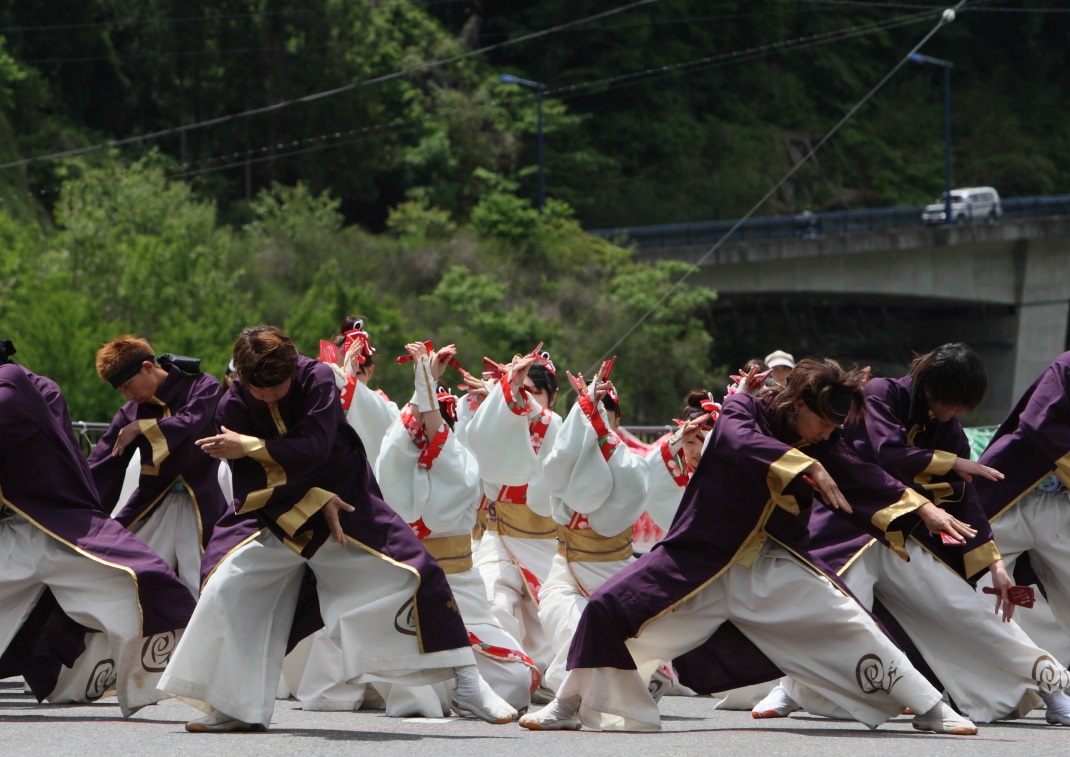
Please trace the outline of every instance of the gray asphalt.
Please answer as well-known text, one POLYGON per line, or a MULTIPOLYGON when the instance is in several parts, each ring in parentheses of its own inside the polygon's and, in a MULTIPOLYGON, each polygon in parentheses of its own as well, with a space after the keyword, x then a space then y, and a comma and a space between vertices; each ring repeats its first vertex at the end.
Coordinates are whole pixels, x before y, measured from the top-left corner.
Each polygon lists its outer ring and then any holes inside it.
POLYGON ((188 734, 182 724, 201 713, 178 701, 170 699, 123 720, 114 698, 79 706, 41 705, 22 691, 21 681, 0 681, 0 755, 146 757, 180 755, 252 757, 281 754, 334 755, 366 754, 474 757, 626 755, 790 755, 796 757, 839 755, 886 757, 891 751, 905 755, 961 755, 970 757, 1057 754, 1070 747, 1070 728, 1046 725, 1042 709, 1019 721, 982 726, 978 737, 949 737, 914 732, 909 717, 897 717, 874 732, 859 723, 826 720, 798 713, 784 720, 754 721, 747 712, 714 711, 712 699, 667 697, 662 700, 663 731, 652 735, 585 732, 532 733, 512 724, 497 727, 465 719, 391 719, 378 712, 337 713, 305 712, 293 701, 278 701, 271 729, 259 734, 188 734))

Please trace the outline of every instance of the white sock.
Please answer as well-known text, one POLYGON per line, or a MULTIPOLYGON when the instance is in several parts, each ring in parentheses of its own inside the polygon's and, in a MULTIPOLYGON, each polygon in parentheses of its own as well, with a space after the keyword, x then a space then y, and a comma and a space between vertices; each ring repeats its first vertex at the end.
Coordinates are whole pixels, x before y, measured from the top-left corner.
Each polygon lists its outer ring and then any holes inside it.
POLYGON ((453 668, 456 680, 456 685, 455 692, 457 697, 465 700, 478 697, 480 692, 480 677, 477 666, 473 664, 453 668))
POLYGON ((1039 692, 1048 709, 1053 712, 1065 717, 1070 717, 1070 697, 1062 690, 1049 693, 1039 692))

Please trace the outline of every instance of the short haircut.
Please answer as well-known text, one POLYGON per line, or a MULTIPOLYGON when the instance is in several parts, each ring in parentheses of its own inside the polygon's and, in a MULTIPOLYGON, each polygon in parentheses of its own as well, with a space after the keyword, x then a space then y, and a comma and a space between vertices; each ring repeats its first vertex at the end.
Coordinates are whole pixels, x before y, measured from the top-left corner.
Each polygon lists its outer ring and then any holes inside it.
POLYGON ((980 404, 987 390, 987 374, 981 359, 965 343, 947 343, 923 355, 917 356, 911 364, 911 374, 916 392, 929 389, 929 400, 953 406, 960 406, 972 410, 980 404))
POLYGON ((298 358, 298 351, 291 338, 273 325, 261 325, 244 329, 236 340, 233 350, 233 360, 237 373, 242 381, 257 388, 267 388, 277 386, 294 376, 298 358))
POLYGON ((103 345, 96 354, 96 370, 102 379, 117 388, 136 374, 145 360, 155 361, 154 349, 147 340, 130 335, 122 335, 103 345))

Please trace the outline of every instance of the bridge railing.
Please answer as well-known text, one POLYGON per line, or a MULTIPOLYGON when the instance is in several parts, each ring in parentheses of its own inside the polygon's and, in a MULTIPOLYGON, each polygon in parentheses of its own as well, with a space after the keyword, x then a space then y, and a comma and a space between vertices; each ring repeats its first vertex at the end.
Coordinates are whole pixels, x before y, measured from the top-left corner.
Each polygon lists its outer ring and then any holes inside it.
MULTIPOLYGON (((898 206, 898 207, 754 217, 742 223, 732 236, 733 242, 787 237, 816 238, 826 235, 918 227, 923 225, 921 218, 925 205, 898 206)), ((634 244, 639 248, 716 244, 736 225, 737 220, 715 220, 713 221, 589 230, 589 233, 620 242, 634 244)), ((1009 198, 1002 201, 1003 217, 1016 219, 1070 215, 1070 195, 1009 198)))

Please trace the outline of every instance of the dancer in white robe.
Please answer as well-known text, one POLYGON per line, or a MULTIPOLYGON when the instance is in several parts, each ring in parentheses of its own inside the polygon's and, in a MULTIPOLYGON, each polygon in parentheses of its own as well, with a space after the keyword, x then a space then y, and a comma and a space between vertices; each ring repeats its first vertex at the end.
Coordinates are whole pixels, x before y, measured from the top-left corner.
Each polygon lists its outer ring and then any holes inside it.
MULTIPOLYGON (((492 689, 518 710, 530 706, 530 694, 540 678, 533 662, 521 651, 520 644, 502 628, 487 607, 485 583, 473 565, 470 538, 480 491, 479 470, 471 453, 459 443, 452 427, 457 397, 435 387, 445 363, 457 350, 451 345, 428 356, 425 344, 413 343, 406 346, 415 367, 415 394, 385 436, 375 471, 386 502, 398 512, 445 571, 473 646, 480 672, 492 689)), ((438 718, 449 707, 444 686, 414 687, 375 684, 385 695, 387 716, 400 717, 419 715, 438 718)))
POLYGON ((474 562, 484 580, 491 609, 500 626, 519 642, 524 651, 543 672, 553 656, 537 614, 541 587, 548 577, 556 550, 556 524, 551 516, 549 489, 542 466, 554 444, 562 419, 552 410, 558 386, 553 364, 543 355, 529 355, 513 361, 499 378, 489 380, 488 395, 467 425, 467 441, 477 461, 489 510, 488 530, 482 538, 474 562))

